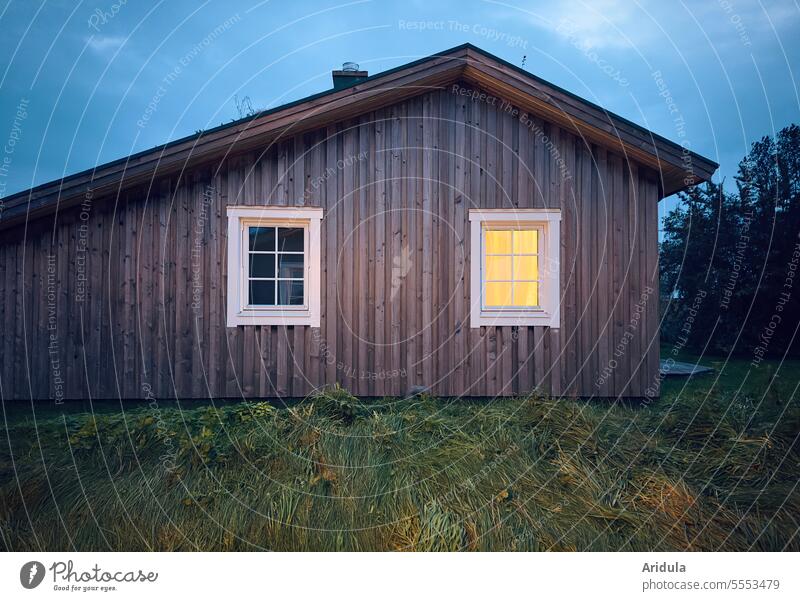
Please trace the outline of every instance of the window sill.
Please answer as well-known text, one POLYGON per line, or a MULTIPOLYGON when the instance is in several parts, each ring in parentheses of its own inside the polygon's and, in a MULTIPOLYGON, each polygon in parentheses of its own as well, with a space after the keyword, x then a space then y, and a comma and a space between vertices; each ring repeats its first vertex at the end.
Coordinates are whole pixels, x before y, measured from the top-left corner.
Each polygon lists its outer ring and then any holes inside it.
POLYGON ((228 316, 227 327, 262 325, 289 325, 319 327, 320 323, 319 315, 314 316, 310 310, 273 310, 256 309, 241 311, 228 316))
POLYGON ((538 326, 555 328, 559 328, 559 314, 542 311, 492 311, 482 310, 471 314, 470 327, 477 328, 485 326, 538 326))

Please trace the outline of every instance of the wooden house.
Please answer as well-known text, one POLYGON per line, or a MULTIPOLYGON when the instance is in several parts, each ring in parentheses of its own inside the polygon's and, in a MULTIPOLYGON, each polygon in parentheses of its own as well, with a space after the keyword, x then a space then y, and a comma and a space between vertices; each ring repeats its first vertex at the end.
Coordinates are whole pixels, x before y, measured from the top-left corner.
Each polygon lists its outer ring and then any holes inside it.
POLYGON ((397 396, 425 388, 435 395, 491 397, 531 392, 586 397, 641 397, 659 394, 658 203, 661 198, 711 177, 717 164, 473 46, 466 45, 371 76, 351 65, 335 72, 333 89, 7 197, 0 213, 0 393, 4 400, 301 397, 334 382, 364 397, 397 396))

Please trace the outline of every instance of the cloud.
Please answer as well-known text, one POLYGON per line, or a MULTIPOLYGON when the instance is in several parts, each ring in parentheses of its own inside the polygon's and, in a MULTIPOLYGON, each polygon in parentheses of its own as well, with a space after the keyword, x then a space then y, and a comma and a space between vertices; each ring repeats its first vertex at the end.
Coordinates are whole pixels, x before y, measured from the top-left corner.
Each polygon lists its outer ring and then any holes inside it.
POLYGON ((99 54, 108 54, 108 53, 116 50, 126 42, 126 37, 118 36, 93 35, 85 39, 85 40, 91 50, 99 54))
POLYGON ((618 2, 611 0, 594 0, 590 2, 579 0, 568 0, 564 2, 552 2, 538 6, 533 11, 527 11, 533 25, 579 42, 583 47, 600 48, 626 48, 636 45, 640 40, 639 26, 641 22, 641 12, 637 13, 637 4, 633 2, 618 2))
MULTIPOLYGON (((532 25, 559 35, 584 48, 608 49, 612 50, 645 47, 663 43, 665 36, 680 36, 690 31, 696 33, 702 29, 714 43, 725 43, 730 37, 738 44, 738 38, 749 34, 771 34, 773 28, 785 30, 795 25, 800 15, 797 5, 779 0, 765 0, 755 5, 727 0, 704 2, 683 2, 671 5, 645 0, 626 2, 611 0, 566 0, 562 2, 537 3, 529 10, 525 10, 532 25)), ((486 0, 511 8, 505 0, 486 0)), ((514 11, 514 17, 519 18, 519 12, 514 11)))

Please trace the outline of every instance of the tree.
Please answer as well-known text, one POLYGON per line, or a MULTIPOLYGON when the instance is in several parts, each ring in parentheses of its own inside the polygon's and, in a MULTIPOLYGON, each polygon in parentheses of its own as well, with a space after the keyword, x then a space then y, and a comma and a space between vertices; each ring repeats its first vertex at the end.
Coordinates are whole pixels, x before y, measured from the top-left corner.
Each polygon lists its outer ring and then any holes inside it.
POLYGON ((258 110, 254 108, 250 97, 246 95, 240 99, 238 95, 234 95, 234 101, 239 119, 253 116, 259 112, 258 110))
POLYGON ((720 185, 710 183, 692 188, 679 195, 680 205, 666 216, 660 255, 664 312, 663 331, 664 341, 697 352, 749 355, 781 355, 786 351, 797 356, 800 346, 794 334, 800 317, 800 184, 800 127, 793 124, 781 130, 775 138, 765 137, 753 144, 747 156, 740 162, 736 178, 736 192, 726 193, 720 185))

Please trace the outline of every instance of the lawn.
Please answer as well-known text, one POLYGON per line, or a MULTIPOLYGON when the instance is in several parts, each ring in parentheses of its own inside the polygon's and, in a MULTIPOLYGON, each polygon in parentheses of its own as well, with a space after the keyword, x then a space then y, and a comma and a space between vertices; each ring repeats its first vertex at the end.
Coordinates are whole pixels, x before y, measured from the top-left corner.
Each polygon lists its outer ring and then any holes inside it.
POLYGON ((107 407, 95 413, 45 411, 34 420, 24 409, 5 406, 6 425, 0 459, 0 526, 5 550, 627 550, 799 550, 800 407, 795 391, 800 379, 799 362, 767 362, 752 370, 745 361, 703 360, 717 369, 714 374, 664 382, 662 398, 648 405, 636 406, 540 397, 467 402, 423 397, 366 404, 340 390, 330 390, 286 409, 259 402, 188 408, 164 403, 121 410, 107 407))

